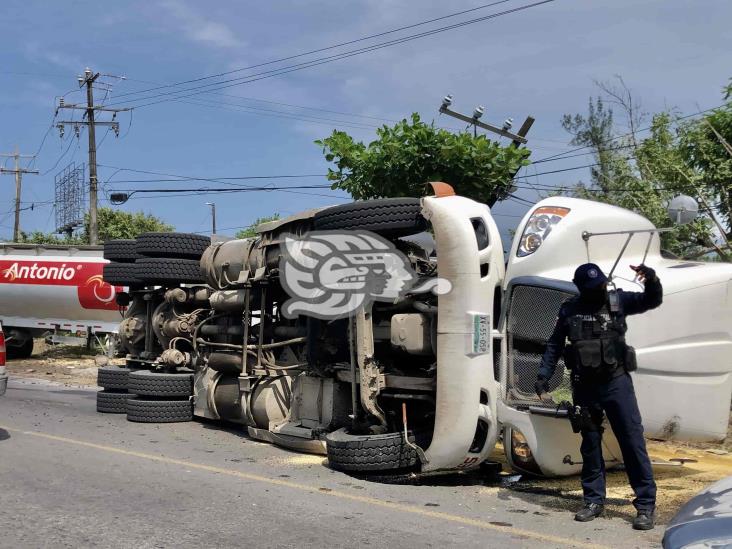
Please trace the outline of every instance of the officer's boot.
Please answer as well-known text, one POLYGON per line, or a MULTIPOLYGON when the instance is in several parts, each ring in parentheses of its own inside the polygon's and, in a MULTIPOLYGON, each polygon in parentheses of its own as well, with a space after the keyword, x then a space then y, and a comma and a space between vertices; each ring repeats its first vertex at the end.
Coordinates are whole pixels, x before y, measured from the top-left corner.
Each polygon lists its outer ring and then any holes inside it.
POLYGON ((636 517, 633 521, 633 528, 637 530, 650 530, 654 528, 655 519, 655 515, 654 510, 639 510, 636 517))
POLYGON ((593 520, 604 512, 604 505, 595 503, 585 503, 585 505, 580 511, 576 513, 575 517, 575 521, 584 522, 588 522, 593 520))

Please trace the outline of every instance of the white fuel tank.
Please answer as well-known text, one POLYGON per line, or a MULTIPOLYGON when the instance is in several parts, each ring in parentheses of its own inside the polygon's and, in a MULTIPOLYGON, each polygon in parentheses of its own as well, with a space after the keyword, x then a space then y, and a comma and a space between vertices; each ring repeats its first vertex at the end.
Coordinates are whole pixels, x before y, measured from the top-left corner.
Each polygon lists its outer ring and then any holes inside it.
POLYGON ((123 288, 109 285, 102 280, 103 265, 109 262, 103 258, 103 248, 99 246, 62 246, 15 244, 0 243, 0 322, 7 327, 50 330, 89 331, 97 333, 116 333, 121 317, 115 297, 123 288))

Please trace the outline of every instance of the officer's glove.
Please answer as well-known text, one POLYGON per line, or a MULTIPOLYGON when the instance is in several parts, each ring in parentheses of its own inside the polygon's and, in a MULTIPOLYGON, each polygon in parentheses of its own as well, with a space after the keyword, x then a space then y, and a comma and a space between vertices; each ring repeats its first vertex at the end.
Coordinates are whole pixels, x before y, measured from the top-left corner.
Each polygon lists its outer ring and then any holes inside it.
POLYGON ((641 282, 653 282, 657 280, 656 274, 655 270, 643 264, 637 266, 630 266, 637 274, 641 282))
POLYGON ((541 397, 545 393, 549 393, 549 384, 548 380, 540 376, 537 379, 535 383, 535 391, 537 396, 541 397))

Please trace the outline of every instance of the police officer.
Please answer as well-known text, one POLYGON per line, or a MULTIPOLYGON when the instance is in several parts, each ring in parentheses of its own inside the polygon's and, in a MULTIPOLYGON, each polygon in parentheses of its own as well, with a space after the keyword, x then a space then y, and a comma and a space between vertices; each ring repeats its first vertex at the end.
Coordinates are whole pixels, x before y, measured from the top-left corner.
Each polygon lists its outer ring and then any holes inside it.
POLYGON ((569 299, 561 306, 557 322, 542 359, 535 388, 538 395, 548 392, 550 380, 563 351, 567 365, 572 371, 574 426, 582 435, 581 451, 583 462, 581 477, 585 505, 575 516, 575 520, 583 522, 590 521, 603 513, 605 496, 605 466, 601 451, 603 411, 607 416, 611 427, 619 443, 628 477, 636 497, 633 503, 638 513, 632 524, 635 529, 648 530, 654 527, 656 487, 643 435, 643 428, 631 377, 628 372, 635 369, 635 354, 625 343, 626 322, 624 316, 642 313, 659 306, 662 302, 662 286, 654 270, 644 265, 631 266, 645 286, 644 292, 607 291, 607 278, 596 264, 588 263, 576 268, 573 281, 581 295, 569 299), (571 344, 564 350, 567 338, 571 344))

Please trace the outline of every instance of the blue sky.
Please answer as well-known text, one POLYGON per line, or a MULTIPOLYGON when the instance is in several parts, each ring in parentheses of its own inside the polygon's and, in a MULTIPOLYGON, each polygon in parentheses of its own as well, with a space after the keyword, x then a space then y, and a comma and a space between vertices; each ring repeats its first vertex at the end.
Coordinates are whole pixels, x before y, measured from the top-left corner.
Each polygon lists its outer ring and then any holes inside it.
MULTIPOLYGON (((732 74, 730 59, 732 3, 727 0, 608 0, 602 1, 558 0, 535 8, 335 62, 220 90, 224 95, 203 94, 183 101, 171 101, 120 114, 121 137, 98 128, 100 178, 104 190, 182 186, 222 186, 214 183, 114 183, 155 177, 118 168, 212 178, 326 173, 327 165, 314 141, 339 127, 368 142, 374 135, 373 126, 417 112, 440 125, 459 129, 457 122, 438 117, 437 108, 446 92, 455 95, 455 109, 470 113, 476 104, 486 105, 484 120, 499 124, 510 115, 518 126, 528 113, 537 119, 529 136, 534 160, 571 148, 559 122, 563 113, 585 112, 588 96, 598 93, 592 82, 621 75, 649 113, 671 107, 687 114, 720 104, 722 86, 732 74), (282 103, 350 114, 287 107, 282 103)), ((486 0, 438 2, 379 0, 349 1, 323 0, 270 2, 167 0, 111 2, 85 1, 55 2, 5 0, 0 53, 0 152, 35 152, 47 135, 35 164, 42 174, 24 176, 23 206, 37 205, 22 213, 21 229, 54 231, 53 176, 70 162, 86 162, 86 133, 78 142, 69 126, 62 141, 55 129, 49 132, 56 97, 64 95, 67 102, 83 101, 75 77, 86 68, 127 79, 103 78, 113 86, 109 94, 97 89, 97 98, 115 106, 142 105, 138 98, 158 93, 124 95, 158 85, 191 79, 270 61, 485 4, 486 0)), ((278 192, 133 199, 120 208, 153 213, 183 231, 210 231, 210 211, 205 202, 216 202, 219 232, 229 233, 275 211, 284 216, 306 208, 344 202, 346 194, 325 190, 278 192)), ((0 177, 0 239, 12 235, 13 177, 0 177)), ((527 207, 509 200, 493 208, 504 234, 515 225, 527 207)), ((408 32, 416 32, 530 3, 526 0, 515 0, 408 32)), ((582 156, 529 168, 526 173, 590 164, 591 156, 582 156)), ((543 184, 572 183, 587 175, 583 170, 532 178, 543 184)), ((320 177, 264 181, 280 185, 327 183, 320 177)), ((532 201, 537 195, 527 187, 517 194, 532 201)), ((230 78, 267 70, 271 66, 233 74, 230 78)), ((348 47, 367 45, 406 34, 402 33, 348 47)))

